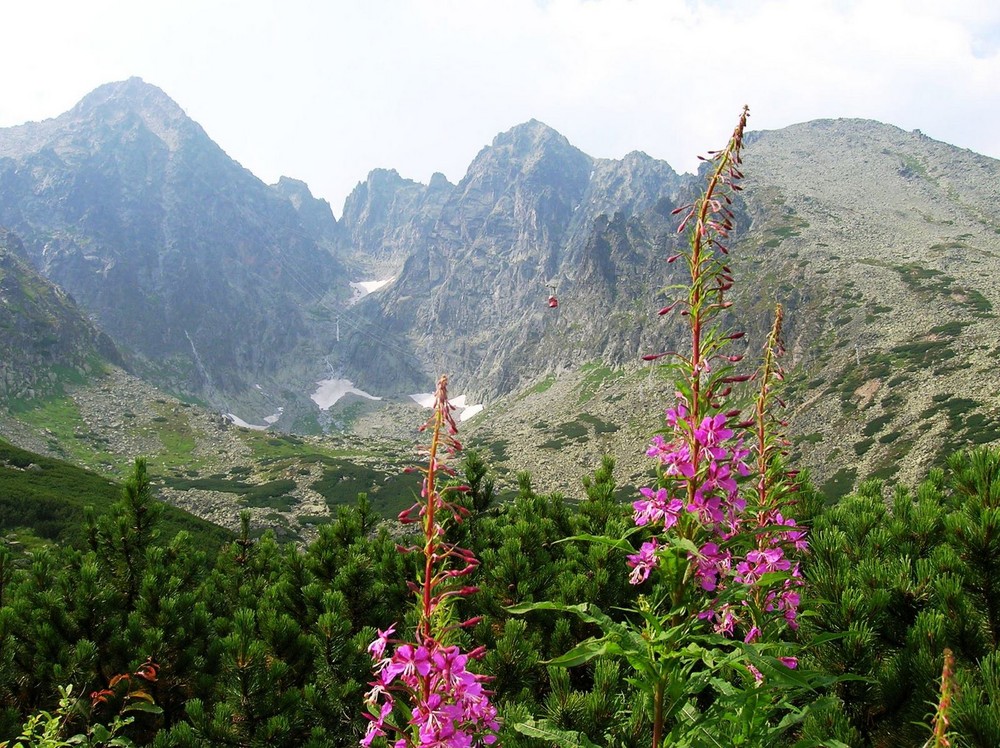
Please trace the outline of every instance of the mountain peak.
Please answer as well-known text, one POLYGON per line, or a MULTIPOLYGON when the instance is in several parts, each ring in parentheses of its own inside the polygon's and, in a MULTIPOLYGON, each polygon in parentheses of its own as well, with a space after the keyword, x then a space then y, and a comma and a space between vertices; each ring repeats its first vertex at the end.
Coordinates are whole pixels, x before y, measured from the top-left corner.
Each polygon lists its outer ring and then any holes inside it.
POLYGON ((153 111, 177 117, 186 117, 182 109, 161 89, 154 85, 147 83, 140 77, 132 77, 127 80, 103 84, 85 96, 68 114, 75 115, 86 115, 103 109, 108 106, 125 108, 137 111, 153 111))
POLYGON ((182 108, 161 89, 136 76, 126 80, 103 84, 85 96, 68 112, 58 119, 98 122, 111 126, 137 118, 173 151, 177 148, 186 132, 189 136, 192 130, 203 133, 200 127, 188 117, 182 108))
POLYGON ((550 143, 555 143, 565 147, 572 147, 567 138, 551 127, 535 119, 531 119, 496 136, 491 144, 493 148, 508 146, 513 146, 516 151, 531 150, 550 143))

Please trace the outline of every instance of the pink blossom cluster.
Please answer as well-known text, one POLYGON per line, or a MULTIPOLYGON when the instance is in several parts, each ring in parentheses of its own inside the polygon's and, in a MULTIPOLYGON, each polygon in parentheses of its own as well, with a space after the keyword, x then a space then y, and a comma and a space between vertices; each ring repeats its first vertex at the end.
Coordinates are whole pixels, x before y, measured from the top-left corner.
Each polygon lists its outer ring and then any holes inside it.
MULTIPOLYGON (((697 552, 687 554, 694 580, 703 591, 717 595, 735 583, 745 586, 747 595, 759 598, 760 608, 779 617, 795 629, 801 582, 798 563, 786 557, 786 550, 805 551, 807 544, 804 531, 777 510, 762 510, 750 516, 737 481, 751 473, 747 460, 751 452, 728 425, 728 414, 718 413, 695 420, 684 397, 677 393, 677 404, 666 411, 666 422, 673 438, 657 435, 652 441, 646 455, 658 461, 667 480, 665 487, 640 489, 641 498, 633 502, 635 525, 683 532, 685 537, 700 539, 697 552), (756 538, 755 547, 741 556, 734 556, 732 539, 744 531, 756 538), (779 588, 759 588, 763 576, 773 572, 787 573, 779 588)), ((738 627, 746 631, 745 641, 756 641, 761 631, 750 618, 747 599, 736 605, 713 600, 697 617, 712 623, 715 632, 734 637, 738 627)), ((639 552, 628 556, 631 584, 642 584, 658 565, 663 542, 655 536, 642 544, 639 552)))
POLYGON ((400 733, 393 748, 408 748, 408 735, 387 721, 395 706, 396 693, 402 692, 414 706, 409 724, 416 730, 418 741, 415 745, 431 748, 469 748, 473 746, 490 745, 496 741, 495 731, 499 729, 496 710, 490 701, 488 691, 484 688, 485 676, 467 671, 466 666, 470 658, 474 659, 484 654, 481 648, 464 655, 457 646, 446 646, 432 639, 417 645, 409 643, 398 644, 390 656, 385 654, 395 627, 380 632, 368 648, 377 678, 365 698, 370 709, 368 729, 360 744, 368 748, 376 737, 389 737, 388 729, 400 733))

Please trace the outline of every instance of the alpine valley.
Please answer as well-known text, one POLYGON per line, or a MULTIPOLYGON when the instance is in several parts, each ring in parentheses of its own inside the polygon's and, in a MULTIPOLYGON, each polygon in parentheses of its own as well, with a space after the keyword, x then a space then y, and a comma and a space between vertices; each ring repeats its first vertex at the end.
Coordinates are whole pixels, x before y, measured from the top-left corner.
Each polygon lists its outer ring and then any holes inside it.
MULTIPOLYGON (((135 78, 101 86, 60 117, 0 130, 0 396, 3 400, 0 436, 18 447, 116 476, 138 455, 147 455, 164 499, 220 525, 236 527, 236 507, 251 507, 257 523, 299 538, 362 490, 386 516, 396 512, 415 490, 398 475, 426 413, 413 395, 430 392, 438 373, 449 373, 452 391, 466 398, 462 435, 481 450, 505 486, 519 470, 531 472, 537 487, 576 496, 605 453, 616 457, 619 483, 634 486, 652 471, 644 449, 673 393, 665 378, 641 356, 670 349, 685 335, 681 316, 659 315, 680 270, 666 260, 680 247, 673 210, 690 201, 705 182, 637 151, 617 160, 590 157, 543 123, 529 120, 499 135, 477 155, 457 185, 437 173, 424 185, 383 169, 372 171, 346 199, 340 218, 296 178, 268 186, 234 161, 160 89, 135 78)), ((842 118, 750 134, 744 157, 745 182, 731 248, 735 329, 745 329, 746 366, 756 359, 777 301, 786 307, 786 390, 792 456, 831 497, 869 476, 914 483, 957 448, 1000 441, 997 306, 1000 302, 1000 162, 879 122, 842 118)))

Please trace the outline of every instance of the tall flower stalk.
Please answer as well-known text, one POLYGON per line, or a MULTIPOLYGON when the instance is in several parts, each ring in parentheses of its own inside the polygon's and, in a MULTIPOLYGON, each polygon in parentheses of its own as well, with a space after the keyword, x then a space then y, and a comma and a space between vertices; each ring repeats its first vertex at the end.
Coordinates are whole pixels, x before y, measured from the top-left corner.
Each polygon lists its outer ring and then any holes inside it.
POLYGON ((466 654, 456 645, 449 642, 454 631, 477 624, 478 618, 450 625, 444 609, 457 597, 473 594, 478 590, 462 580, 479 566, 473 553, 445 540, 446 522, 461 522, 468 511, 450 497, 468 488, 448 482, 455 474, 445 460, 461 450, 447 390, 447 376, 438 380, 432 416, 420 430, 430 430, 430 443, 426 453, 427 464, 416 469, 424 475, 419 501, 399 515, 403 523, 421 525, 423 546, 401 547, 402 552, 422 554, 418 579, 407 584, 415 595, 418 621, 413 642, 394 639, 395 625, 381 632, 368 648, 374 664, 375 678, 366 697, 369 725, 360 745, 369 746, 379 737, 393 740, 394 748, 409 748, 417 746, 466 748, 496 742, 497 714, 485 685, 487 677, 467 670, 468 661, 483 657, 482 647, 466 654))
MULTIPOLYGON (((657 487, 641 489, 642 498, 633 503, 635 525, 651 527, 655 534, 628 560, 633 584, 643 584, 655 569, 660 570, 669 592, 663 623, 695 634, 694 618, 709 623, 715 633, 752 644, 761 640, 766 618, 776 616, 794 628, 798 597, 798 565, 785 555, 789 540, 801 550, 806 545, 801 533, 778 509, 789 486, 786 475, 778 476, 783 439, 775 430, 771 413, 775 384, 783 378, 779 364, 782 313, 780 308, 765 348, 762 367, 754 376, 734 372, 744 355, 729 353, 731 343, 744 337, 744 332, 727 332, 723 313, 733 304, 725 296, 735 282, 727 262, 729 237, 734 225, 733 194, 741 189, 741 150, 749 111, 745 107, 728 144, 708 158, 712 166, 704 192, 695 202, 674 211, 683 214, 678 231, 688 230, 688 248, 667 261, 685 261, 689 276, 686 295, 661 310, 661 314, 679 312, 688 322, 691 344, 689 353, 673 351, 648 356, 649 360, 664 359, 677 388, 666 412, 666 430, 654 439, 647 453, 659 463, 657 487), (737 423, 739 411, 726 405, 734 385, 756 378, 760 386, 753 419, 737 423), (755 484, 749 492, 742 487, 752 475, 755 484)), ((653 692, 653 747, 660 746, 666 721, 663 692, 672 685, 666 671, 653 692)), ((753 663, 746 666, 758 681, 763 677, 753 663)), ((795 667, 795 658, 781 658, 786 667, 795 667)), ((667 653, 651 652, 654 659, 667 653)))
MULTIPOLYGON (((571 605, 548 601, 515 606, 511 611, 563 610, 601 628, 602 635, 582 642, 550 664, 574 666, 604 655, 625 658, 637 676, 632 680, 650 700, 652 748, 670 744, 712 744, 722 738, 741 744, 761 744, 786 729, 790 721, 769 719, 787 703, 772 688, 765 673, 784 683, 800 686, 804 681, 785 674, 798 663, 792 657, 765 657, 781 628, 796 625, 798 566, 785 552, 806 547, 801 531, 781 515, 780 508, 791 489, 790 475, 781 468, 784 439, 771 412, 782 376, 780 365, 781 311, 765 346, 762 368, 753 375, 736 370, 744 355, 731 349, 746 334, 726 328, 734 277, 728 263, 729 237, 734 228, 733 197, 741 188, 741 151, 749 111, 745 107, 725 148, 710 155, 707 183, 701 197, 674 212, 682 214, 678 232, 687 231, 687 246, 666 261, 686 265, 687 281, 665 289, 680 296, 660 310, 660 315, 679 314, 686 323, 690 345, 644 357, 665 367, 674 385, 662 431, 654 437, 646 453, 657 463, 657 480, 632 503, 635 532, 646 538, 637 551, 629 538, 577 537, 626 550, 631 583, 644 589, 631 616, 619 623, 589 604, 571 605), (741 422, 739 409, 730 405, 734 387, 755 380, 760 387, 753 418, 741 422), (734 722, 729 708, 743 715, 734 722)), ((539 723, 515 727, 530 734, 539 723)))
POLYGON ((924 748, 950 748, 952 744, 949 737, 950 715, 955 687, 954 676, 954 657, 951 649, 945 648, 941 679, 940 696, 932 723, 932 737, 924 744, 924 748))

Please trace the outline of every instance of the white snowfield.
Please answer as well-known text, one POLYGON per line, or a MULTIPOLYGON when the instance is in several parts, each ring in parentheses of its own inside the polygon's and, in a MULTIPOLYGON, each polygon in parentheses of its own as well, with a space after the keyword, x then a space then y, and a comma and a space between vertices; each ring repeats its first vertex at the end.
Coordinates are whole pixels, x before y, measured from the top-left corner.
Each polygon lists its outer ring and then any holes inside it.
POLYGON ((226 413, 225 417, 229 419, 234 425, 244 428, 261 431, 265 430, 269 427, 266 425, 259 425, 251 424, 231 413, 226 413))
POLYGON ((377 401, 383 398, 372 395, 354 387, 352 381, 345 379, 325 379, 317 382, 318 388, 310 397, 321 410, 327 410, 340 399, 349 393, 377 401))
POLYGON ((350 286, 352 290, 353 294, 349 304, 352 305, 357 303, 366 296, 380 289, 393 281, 394 277, 384 280, 350 282, 350 286))
MULTIPOLYGON (((467 405, 466 395, 462 395, 450 400, 450 402, 458 411, 459 421, 465 421, 473 417, 479 413, 484 409, 484 405, 480 404, 467 405)), ((410 394, 410 398, 422 407, 431 409, 434 405, 435 397, 433 393, 410 394)))

